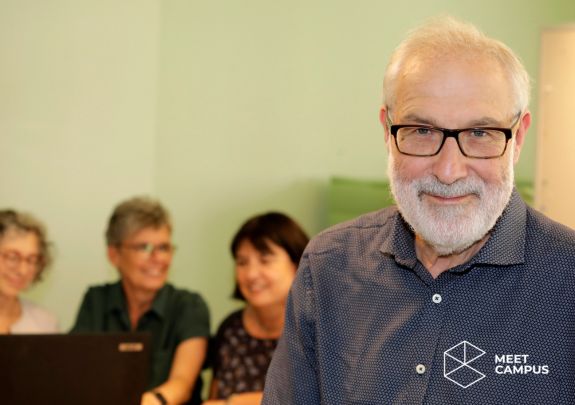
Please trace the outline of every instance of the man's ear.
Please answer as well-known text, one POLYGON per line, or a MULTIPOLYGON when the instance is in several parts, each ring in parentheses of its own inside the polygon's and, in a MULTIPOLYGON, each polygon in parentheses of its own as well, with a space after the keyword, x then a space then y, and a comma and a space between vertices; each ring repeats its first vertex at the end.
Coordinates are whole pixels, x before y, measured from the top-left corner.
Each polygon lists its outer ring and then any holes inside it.
POLYGON ((380 109, 379 118, 380 121, 384 129, 385 142, 388 144, 389 138, 389 129, 387 125, 387 113, 386 106, 382 105, 380 109))
POLYGON ((529 111, 527 111, 520 120, 519 126, 517 130, 515 135, 514 152, 514 165, 518 162, 527 131, 531 124, 531 115, 529 111))

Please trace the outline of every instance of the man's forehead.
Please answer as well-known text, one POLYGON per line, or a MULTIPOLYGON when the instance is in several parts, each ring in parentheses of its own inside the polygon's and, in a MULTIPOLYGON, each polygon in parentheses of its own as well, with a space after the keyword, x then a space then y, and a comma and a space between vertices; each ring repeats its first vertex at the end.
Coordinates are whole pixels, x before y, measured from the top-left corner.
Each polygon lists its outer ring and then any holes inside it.
MULTIPOLYGON (((477 127, 487 126, 504 127, 508 125, 509 117, 502 116, 474 115, 472 114, 468 116, 461 114, 456 117, 457 121, 460 122, 459 127, 477 127)), ((410 123, 428 125, 439 127, 446 125, 443 119, 440 117, 424 111, 412 111, 403 113, 400 112, 394 115, 394 118, 391 118, 392 112, 390 112, 390 117, 391 119, 395 121, 399 120, 403 123, 410 123)))
POLYGON ((417 60, 398 76, 394 105, 390 106, 393 121, 409 119, 413 122, 424 123, 437 126, 499 126, 506 123, 516 112, 512 111, 515 103, 512 83, 501 67, 497 68, 487 61, 450 58, 442 63, 430 63, 424 59, 417 60))
POLYGON ((461 60, 457 59, 451 60, 415 64, 403 72, 398 78, 399 84, 404 83, 414 83, 420 86, 432 80, 441 82, 445 90, 456 89, 463 84, 467 84, 471 81, 477 83, 487 83, 495 81, 503 82, 507 84, 510 82, 509 77, 504 70, 499 64, 492 64, 485 60, 472 61, 465 59, 461 60))

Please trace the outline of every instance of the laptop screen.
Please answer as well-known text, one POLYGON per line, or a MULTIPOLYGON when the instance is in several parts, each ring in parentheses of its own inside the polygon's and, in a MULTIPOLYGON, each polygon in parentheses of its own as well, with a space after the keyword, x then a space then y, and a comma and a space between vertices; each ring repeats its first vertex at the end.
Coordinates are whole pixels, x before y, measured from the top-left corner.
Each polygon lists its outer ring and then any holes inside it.
POLYGON ((0 394, 2 404, 43 404, 122 405, 139 404, 149 378, 151 336, 147 333, 91 333, 68 335, 0 335, 0 394))

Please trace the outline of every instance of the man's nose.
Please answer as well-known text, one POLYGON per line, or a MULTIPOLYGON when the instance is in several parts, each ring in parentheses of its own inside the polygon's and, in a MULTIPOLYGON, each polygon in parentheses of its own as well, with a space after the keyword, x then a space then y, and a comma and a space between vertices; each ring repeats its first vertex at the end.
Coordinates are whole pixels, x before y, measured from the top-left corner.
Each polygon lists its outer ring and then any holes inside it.
POLYGON ((463 155, 455 138, 447 138, 440 152, 435 157, 435 161, 433 165, 433 173, 439 181, 445 184, 451 184, 460 179, 467 177, 468 173, 467 164, 469 159, 463 155))

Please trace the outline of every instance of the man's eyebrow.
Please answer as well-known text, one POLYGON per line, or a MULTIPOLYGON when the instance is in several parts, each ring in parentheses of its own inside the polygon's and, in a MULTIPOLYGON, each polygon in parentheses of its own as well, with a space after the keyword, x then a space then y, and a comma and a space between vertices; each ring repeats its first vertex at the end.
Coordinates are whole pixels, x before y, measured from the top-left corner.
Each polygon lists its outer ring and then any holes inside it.
MULTIPOLYGON (((484 126, 501 127, 502 123, 498 120, 492 117, 484 116, 467 122, 464 128, 471 127, 482 127, 484 126)), ((433 118, 420 116, 416 114, 408 114, 401 120, 410 123, 433 126, 437 127, 441 127, 437 121, 433 118)))
POLYGON ((404 117, 403 117, 402 121, 412 123, 419 124, 423 125, 438 126, 437 121, 436 121, 432 118, 427 118, 420 116, 416 114, 408 114, 404 117))

